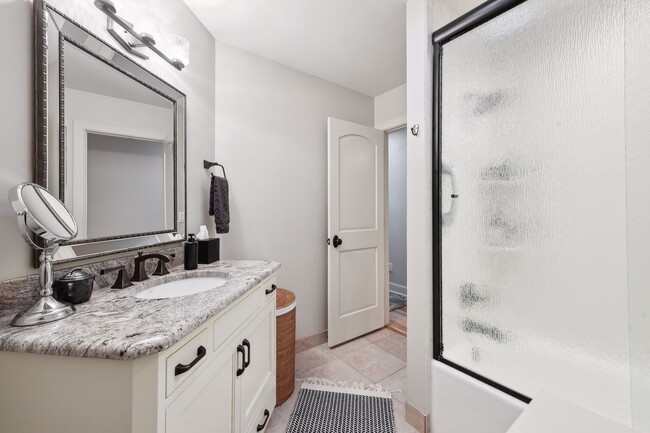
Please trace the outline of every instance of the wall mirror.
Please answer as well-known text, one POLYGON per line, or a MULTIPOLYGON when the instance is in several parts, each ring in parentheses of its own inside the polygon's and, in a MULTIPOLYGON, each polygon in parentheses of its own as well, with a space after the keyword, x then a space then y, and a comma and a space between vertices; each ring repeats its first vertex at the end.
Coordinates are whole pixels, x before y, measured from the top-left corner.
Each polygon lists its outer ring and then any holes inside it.
POLYGON ((178 242, 185 238, 185 142, 186 96, 70 19, 42 0, 34 0, 34 8, 36 28, 35 61, 36 85, 36 126, 35 181, 46 188, 63 202, 78 222, 78 234, 74 241, 62 243, 55 258, 56 264, 178 242))

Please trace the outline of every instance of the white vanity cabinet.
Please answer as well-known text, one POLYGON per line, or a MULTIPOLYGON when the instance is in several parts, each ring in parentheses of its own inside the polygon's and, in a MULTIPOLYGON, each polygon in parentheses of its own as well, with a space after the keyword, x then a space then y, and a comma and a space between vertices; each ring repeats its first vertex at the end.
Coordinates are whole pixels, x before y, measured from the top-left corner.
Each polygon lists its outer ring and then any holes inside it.
MULTIPOLYGON (((198 433, 202 432, 227 433, 245 433, 262 431, 275 405, 275 296, 269 296, 269 300, 247 325, 199 372, 197 368, 196 378, 191 378, 192 383, 181 391, 165 409, 165 433, 198 433)), ((218 320, 213 324, 217 328, 220 324, 218 320)))
POLYGON ((236 415, 243 432, 257 432, 257 426, 266 424, 275 405, 275 360, 275 304, 266 307, 263 311, 247 328, 244 334, 250 348, 250 362, 243 373, 236 380, 235 398, 236 402, 236 415))
POLYGON ((0 392, 0 432, 15 433, 32 433, 39 430, 54 433, 227 433, 252 433, 263 432, 275 406, 275 273, 171 347, 159 353, 132 360, 108 360, 8 352, 0 352, 0 386, 7 387, 0 392))

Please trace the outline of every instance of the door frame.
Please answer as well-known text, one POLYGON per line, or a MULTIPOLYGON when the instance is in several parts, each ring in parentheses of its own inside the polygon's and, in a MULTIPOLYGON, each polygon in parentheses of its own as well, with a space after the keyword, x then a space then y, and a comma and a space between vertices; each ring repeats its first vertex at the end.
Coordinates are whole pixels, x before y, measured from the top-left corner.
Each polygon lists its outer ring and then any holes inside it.
POLYGON ((442 57, 444 44, 466 33, 525 2, 527 0, 489 0, 436 31, 432 34, 433 52, 433 152, 432 204, 434 209, 432 213, 433 253, 433 350, 433 358, 438 361, 526 403, 530 402, 531 398, 462 366, 444 358, 443 354, 442 323, 442 276, 440 270, 442 266, 441 248, 442 244, 441 213, 441 163, 440 154, 442 127, 442 57))
MULTIPOLYGON (((388 137, 389 133, 394 132, 407 127, 407 123, 401 123, 395 126, 391 125, 389 128, 381 129, 384 133, 385 146, 384 147, 384 171, 385 175, 384 184, 384 223, 385 255, 384 259, 385 263, 384 270, 385 268, 385 326, 390 323, 390 304, 389 300, 390 284, 390 273, 389 269, 390 255, 390 251, 389 232, 390 228, 389 207, 390 203, 389 202, 389 160, 388 137)), ((408 220, 407 222, 407 231, 408 229, 408 220)), ((407 150, 408 153, 408 147, 406 142, 407 150)), ((408 135, 408 130, 406 132, 408 135)))

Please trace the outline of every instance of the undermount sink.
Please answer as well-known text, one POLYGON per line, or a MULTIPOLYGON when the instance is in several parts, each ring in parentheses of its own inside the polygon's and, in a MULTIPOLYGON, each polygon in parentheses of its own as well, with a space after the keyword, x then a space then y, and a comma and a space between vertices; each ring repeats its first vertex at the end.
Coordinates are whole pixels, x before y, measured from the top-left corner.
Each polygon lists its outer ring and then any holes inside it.
POLYGON ((134 295, 137 299, 165 299, 186 296, 195 294, 210 290, 225 285, 230 279, 223 277, 200 277, 196 278, 188 278, 161 284, 142 291, 134 295))

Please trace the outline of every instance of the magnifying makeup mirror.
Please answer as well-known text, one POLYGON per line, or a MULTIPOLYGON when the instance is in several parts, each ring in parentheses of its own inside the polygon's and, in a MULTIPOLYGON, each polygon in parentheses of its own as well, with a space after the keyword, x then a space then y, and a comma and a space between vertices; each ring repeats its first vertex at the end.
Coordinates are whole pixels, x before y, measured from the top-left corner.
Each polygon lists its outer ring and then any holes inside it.
POLYGON ((77 234, 77 225, 73 217, 63 204, 47 190, 39 185, 31 183, 23 183, 11 189, 9 193, 9 200, 18 217, 18 224, 25 241, 34 248, 43 251, 40 255, 40 271, 39 275, 40 287, 40 298, 36 304, 28 310, 17 315, 10 324, 14 326, 28 326, 48 323, 65 318, 74 313, 74 308, 67 304, 61 303, 52 297, 52 286, 53 280, 52 261, 60 243, 73 239, 77 234), (43 239, 45 246, 39 246, 32 240, 31 233, 43 239))

